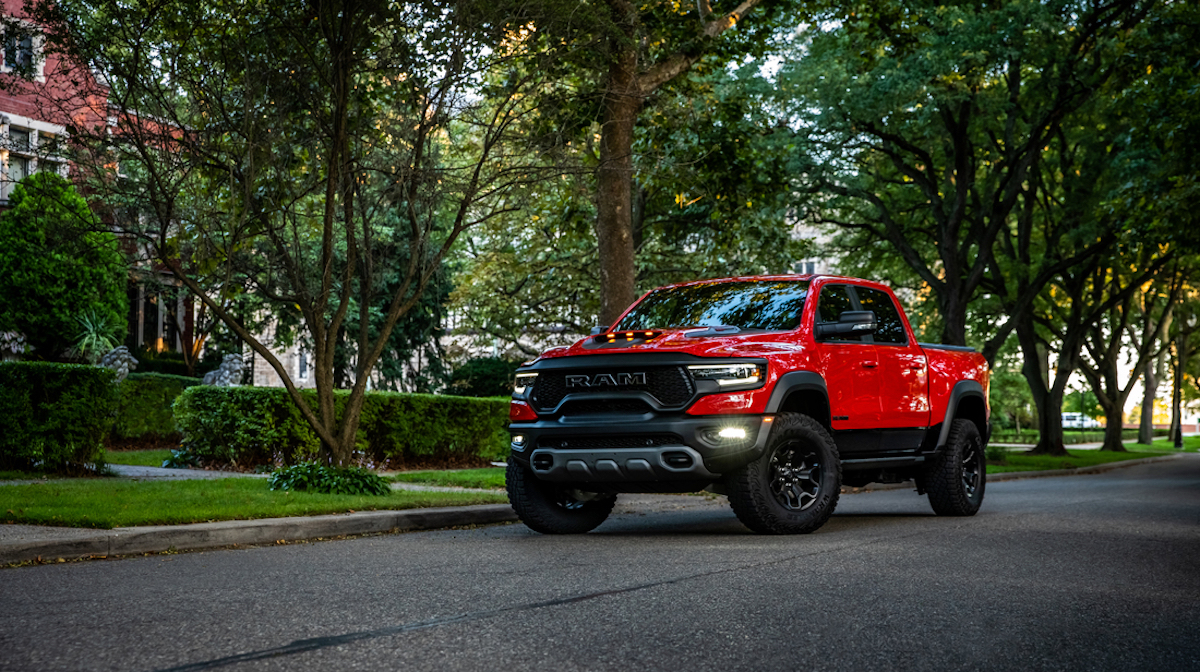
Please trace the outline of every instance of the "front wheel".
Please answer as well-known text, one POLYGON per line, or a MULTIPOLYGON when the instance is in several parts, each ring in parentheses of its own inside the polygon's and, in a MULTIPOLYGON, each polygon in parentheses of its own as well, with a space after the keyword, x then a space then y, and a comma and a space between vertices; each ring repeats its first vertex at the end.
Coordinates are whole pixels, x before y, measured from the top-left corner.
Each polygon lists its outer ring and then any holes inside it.
POLYGON ((975 424, 967 420, 953 420, 945 451, 930 463, 923 476, 923 484, 928 493, 929 501, 936 514, 946 516, 972 516, 979 510, 984 494, 986 482, 986 471, 985 452, 982 438, 975 424))
POLYGON ((584 492, 559 484, 541 481, 527 468, 510 458, 508 462, 506 474, 506 487, 509 500, 521 521, 531 529, 544 534, 578 534, 587 532, 599 526, 608 516, 615 505, 616 496, 584 492))
POLYGON ((780 414, 775 420, 764 454, 758 459, 730 474, 725 481, 730 503, 739 520, 754 532, 770 534, 805 534, 816 530, 829 519, 837 505, 841 484, 841 466, 836 446, 826 429, 811 417, 798 414, 780 414))

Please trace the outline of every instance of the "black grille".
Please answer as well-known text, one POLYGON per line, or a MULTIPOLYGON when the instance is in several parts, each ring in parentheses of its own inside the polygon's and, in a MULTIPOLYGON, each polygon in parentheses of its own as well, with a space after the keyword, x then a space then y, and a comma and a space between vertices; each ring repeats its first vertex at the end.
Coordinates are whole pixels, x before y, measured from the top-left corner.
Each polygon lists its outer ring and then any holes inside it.
POLYGON ((633 435, 564 437, 544 436, 538 439, 538 447, 547 448, 587 449, 591 450, 604 449, 647 447, 654 447, 670 445, 680 445, 684 442, 679 436, 671 434, 651 434, 649 435, 633 435))
POLYGON ((600 399, 575 399, 564 404, 560 412, 564 415, 600 414, 610 413, 640 414, 652 411, 651 407, 644 401, 637 399, 600 399))
POLYGON ((694 395, 694 384, 683 366, 659 366, 655 367, 632 367, 620 370, 604 369, 553 370, 540 372, 531 395, 532 405, 541 411, 554 410, 568 393, 602 392, 646 392, 665 407, 678 407, 687 403, 694 395), (625 382, 616 386, 592 387, 581 386, 569 389, 565 386, 567 375, 586 376, 590 380, 599 374, 610 374, 614 380, 628 381, 619 374, 645 373, 645 384, 625 382))

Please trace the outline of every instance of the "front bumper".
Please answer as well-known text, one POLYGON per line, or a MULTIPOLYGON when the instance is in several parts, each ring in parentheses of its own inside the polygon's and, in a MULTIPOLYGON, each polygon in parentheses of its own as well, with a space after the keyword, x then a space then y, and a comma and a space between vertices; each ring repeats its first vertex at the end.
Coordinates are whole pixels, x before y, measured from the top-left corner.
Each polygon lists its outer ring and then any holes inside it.
POLYGON ((618 484, 625 483, 717 481, 723 474, 741 467, 763 455, 774 417, 770 415, 732 415, 710 416, 664 415, 648 413, 642 415, 580 416, 512 423, 508 429, 514 440, 511 446, 511 458, 528 467, 541 480, 560 482, 618 484), (732 439, 718 437, 721 429, 744 429, 746 438, 732 439))

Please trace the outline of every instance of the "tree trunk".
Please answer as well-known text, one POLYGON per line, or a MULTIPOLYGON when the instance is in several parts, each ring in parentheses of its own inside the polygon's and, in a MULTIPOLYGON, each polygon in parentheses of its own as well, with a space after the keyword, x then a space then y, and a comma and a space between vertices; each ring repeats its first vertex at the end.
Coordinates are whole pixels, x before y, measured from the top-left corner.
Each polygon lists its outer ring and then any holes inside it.
POLYGON ((1181 403, 1182 389, 1182 380, 1184 373, 1184 364, 1187 356, 1186 349, 1188 333, 1182 322, 1176 341, 1176 353, 1173 377, 1172 408, 1172 414, 1170 434, 1175 448, 1180 450, 1183 446, 1182 439, 1182 407, 1181 403))
POLYGON ((632 220, 633 134, 637 115, 642 103, 637 77, 637 53, 628 47, 618 54, 610 66, 603 104, 601 138, 596 229, 599 252, 601 291, 601 323, 610 327, 636 298, 635 259, 632 220))
POLYGON ((1156 371, 1161 365, 1161 355, 1158 362, 1152 360, 1146 364, 1143 374, 1144 379, 1142 400, 1139 423, 1138 443, 1149 445, 1153 440, 1153 409, 1157 391, 1158 381, 1156 371))
POLYGON ((946 294, 942 307, 943 327, 941 340, 942 344, 949 345, 966 346, 966 337, 967 304, 963 299, 966 290, 960 286, 953 286, 946 294))
POLYGON ((1021 347, 1024 361, 1022 371, 1029 385, 1037 412, 1036 419, 1039 432, 1039 441, 1031 453, 1061 456, 1068 456, 1063 441, 1063 433, 1061 411, 1066 381, 1058 381, 1053 385, 1049 385, 1049 375, 1045 346, 1039 340, 1031 317, 1025 316, 1019 318, 1016 330, 1021 347))
MULTIPOLYGON (((1145 380, 1139 428, 1138 442, 1147 445, 1151 444, 1154 438, 1153 415, 1158 388, 1166 373, 1168 353, 1169 348, 1164 348, 1159 354, 1155 361, 1147 363, 1145 370, 1145 380)), ((1166 340, 1173 317, 1169 312, 1161 321, 1158 327, 1159 338, 1166 340)))
POLYGON ((1106 408, 1106 422, 1104 442, 1100 450, 1119 452, 1126 452, 1123 442, 1123 410, 1120 405, 1115 404, 1110 408, 1106 408))

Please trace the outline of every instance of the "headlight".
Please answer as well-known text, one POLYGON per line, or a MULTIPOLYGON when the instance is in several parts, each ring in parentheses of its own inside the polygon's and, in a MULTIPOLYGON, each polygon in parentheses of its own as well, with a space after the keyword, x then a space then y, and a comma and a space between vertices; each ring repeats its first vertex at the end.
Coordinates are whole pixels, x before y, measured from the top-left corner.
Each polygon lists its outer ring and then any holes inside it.
POLYGON ((537 373, 521 373, 516 375, 515 379, 514 390, 514 395, 524 395, 528 387, 532 387, 538 375, 537 373))
POLYGON ((734 364, 708 365, 695 365, 687 367, 695 380, 713 380, 723 387, 732 386, 752 386, 762 384, 765 378, 765 365, 756 363, 738 363, 734 364))

